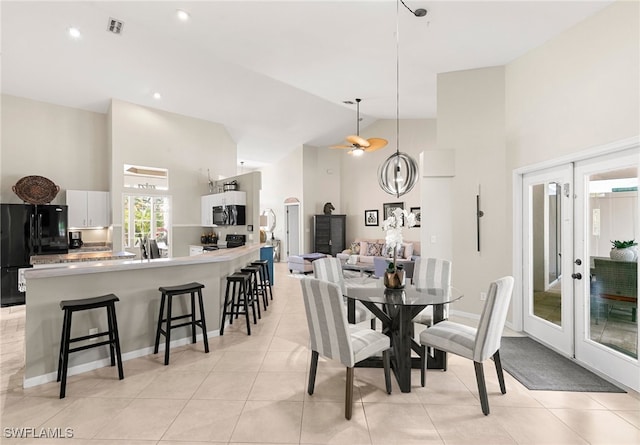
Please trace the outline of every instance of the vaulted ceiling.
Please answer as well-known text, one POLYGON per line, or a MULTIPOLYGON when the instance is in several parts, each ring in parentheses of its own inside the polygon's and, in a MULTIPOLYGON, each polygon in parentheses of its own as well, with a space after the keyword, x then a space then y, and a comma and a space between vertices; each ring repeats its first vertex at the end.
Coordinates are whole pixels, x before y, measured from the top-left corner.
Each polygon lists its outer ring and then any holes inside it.
POLYGON ((609 5, 612 1, 404 1, 410 9, 427 8, 427 17, 415 17, 397 0, 355 1, 232 1, 139 1, 0 2, 2 26, 2 93, 105 113, 112 98, 225 124, 238 145, 238 159, 248 167, 264 165, 305 144, 324 146, 343 142, 346 135, 355 133, 356 107, 342 102, 361 97, 361 129, 378 119, 396 119, 396 68, 399 68, 400 118, 436 118, 436 74, 506 64, 609 5), (106 29, 111 18, 125 23, 119 36, 106 29), (82 37, 73 40, 67 32, 70 27, 77 27, 82 37), (178 8, 190 14, 186 22, 175 16, 178 8))

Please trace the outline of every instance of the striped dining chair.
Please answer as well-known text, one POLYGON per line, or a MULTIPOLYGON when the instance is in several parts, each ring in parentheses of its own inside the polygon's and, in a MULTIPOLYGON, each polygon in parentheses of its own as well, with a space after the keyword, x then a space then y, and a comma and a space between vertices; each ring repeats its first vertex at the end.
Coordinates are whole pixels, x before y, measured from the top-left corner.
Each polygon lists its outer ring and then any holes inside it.
MULTIPOLYGON (((334 257, 325 257, 312 262, 314 278, 337 284, 340 288, 342 294, 345 298, 348 294, 348 286, 344 278, 341 260, 334 257)), ((359 301, 355 301, 355 324, 371 319, 371 328, 375 330, 376 322, 376 317, 359 301)), ((346 305, 346 298, 343 303, 346 305)))
POLYGON ((485 415, 489 415, 489 404, 482 362, 492 357, 494 361, 501 392, 505 394, 506 390, 499 352, 502 334, 506 320, 514 283, 514 277, 506 276, 491 283, 477 329, 450 321, 442 321, 423 331, 420 335, 420 342, 422 346, 421 374, 425 374, 427 361, 426 348, 429 347, 454 354, 472 360, 474 364, 479 395, 482 411, 485 415))
MULTIPOLYGON (((417 289, 444 288, 448 288, 451 284, 451 275, 452 263, 447 260, 432 258, 424 258, 420 257, 415 261, 415 265, 413 277, 413 283, 417 289)), ((428 306, 414 317, 413 322, 429 326, 433 325, 433 306, 428 306)), ((444 317, 448 318, 448 305, 444 306, 444 317)))
POLYGON ((372 356, 382 353, 387 394, 391 394, 390 365, 390 340, 388 336, 371 329, 347 323, 346 311, 341 290, 337 284, 312 278, 303 278, 301 282, 303 297, 310 337, 310 344, 312 355, 309 375, 308 390, 309 395, 313 395, 318 361, 319 356, 338 361, 346 367, 345 408, 345 418, 349 420, 352 416, 353 404, 353 391, 354 369, 355 364, 372 356))

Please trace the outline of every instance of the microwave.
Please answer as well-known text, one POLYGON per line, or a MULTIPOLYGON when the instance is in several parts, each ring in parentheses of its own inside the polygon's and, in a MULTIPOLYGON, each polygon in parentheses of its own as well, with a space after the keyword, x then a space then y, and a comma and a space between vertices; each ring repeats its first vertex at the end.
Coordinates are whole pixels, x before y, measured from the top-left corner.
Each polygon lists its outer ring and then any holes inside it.
POLYGON ((228 205, 226 206, 214 206, 212 210, 213 212, 213 224, 220 225, 246 225, 246 209, 244 205, 228 205))

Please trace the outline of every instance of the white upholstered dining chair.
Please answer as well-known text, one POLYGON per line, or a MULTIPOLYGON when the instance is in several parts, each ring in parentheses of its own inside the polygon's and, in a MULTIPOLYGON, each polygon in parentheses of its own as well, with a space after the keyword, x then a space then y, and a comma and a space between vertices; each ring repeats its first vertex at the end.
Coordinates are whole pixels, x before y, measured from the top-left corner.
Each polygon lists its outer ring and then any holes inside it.
POLYGON ((301 281, 302 291, 309 331, 312 356, 309 375, 308 390, 309 395, 313 395, 319 355, 340 362, 346 367, 345 408, 345 418, 350 419, 352 415, 353 403, 353 391, 354 369, 355 364, 365 359, 381 353, 383 359, 386 388, 387 393, 391 394, 390 365, 390 340, 388 336, 371 329, 347 323, 346 312, 341 291, 337 284, 312 278, 303 278, 301 281))
MULTIPOLYGON (((413 277, 413 283, 416 288, 423 289, 448 288, 451 284, 451 275, 452 263, 447 260, 432 258, 425 258, 419 257, 415 262, 413 277)), ((433 306, 428 306, 414 317, 413 322, 429 326, 433 325, 433 306)), ((444 306, 444 317, 448 318, 448 305, 444 306)))
POLYGON ((422 376, 426 371, 427 353, 425 348, 430 347, 446 352, 452 353, 472 360, 474 364, 478 389, 482 410, 485 415, 489 415, 489 405, 484 374, 483 362, 493 356, 502 395, 506 393, 506 389, 499 354, 500 342, 505 323, 514 283, 513 277, 506 276, 491 283, 477 329, 450 321, 442 321, 423 331, 420 335, 420 342, 423 348, 422 355, 422 376))
MULTIPOLYGON (((312 262, 314 278, 321 280, 330 282, 338 285, 344 297, 348 296, 348 286, 345 280, 340 259, 332 257, 327 257, 316 260, 312 262)), ((375 330, 375 316, 359 301, 355 301, 355 324, 371 319, 371 327, 375 330)), ((346 306, 346 299, 344 303, 346 306)))

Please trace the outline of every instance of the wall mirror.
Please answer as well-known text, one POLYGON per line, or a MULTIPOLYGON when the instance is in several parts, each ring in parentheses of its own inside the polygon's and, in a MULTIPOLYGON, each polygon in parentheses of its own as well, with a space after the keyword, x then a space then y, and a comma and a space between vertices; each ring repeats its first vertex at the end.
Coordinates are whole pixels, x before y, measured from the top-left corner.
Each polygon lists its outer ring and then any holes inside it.
POLYGON ((273 232, 276 226, 276 217, 274 211, 269 208, 263 210, 260 216, 260 225, 261 229, 269 232, 273 232))

